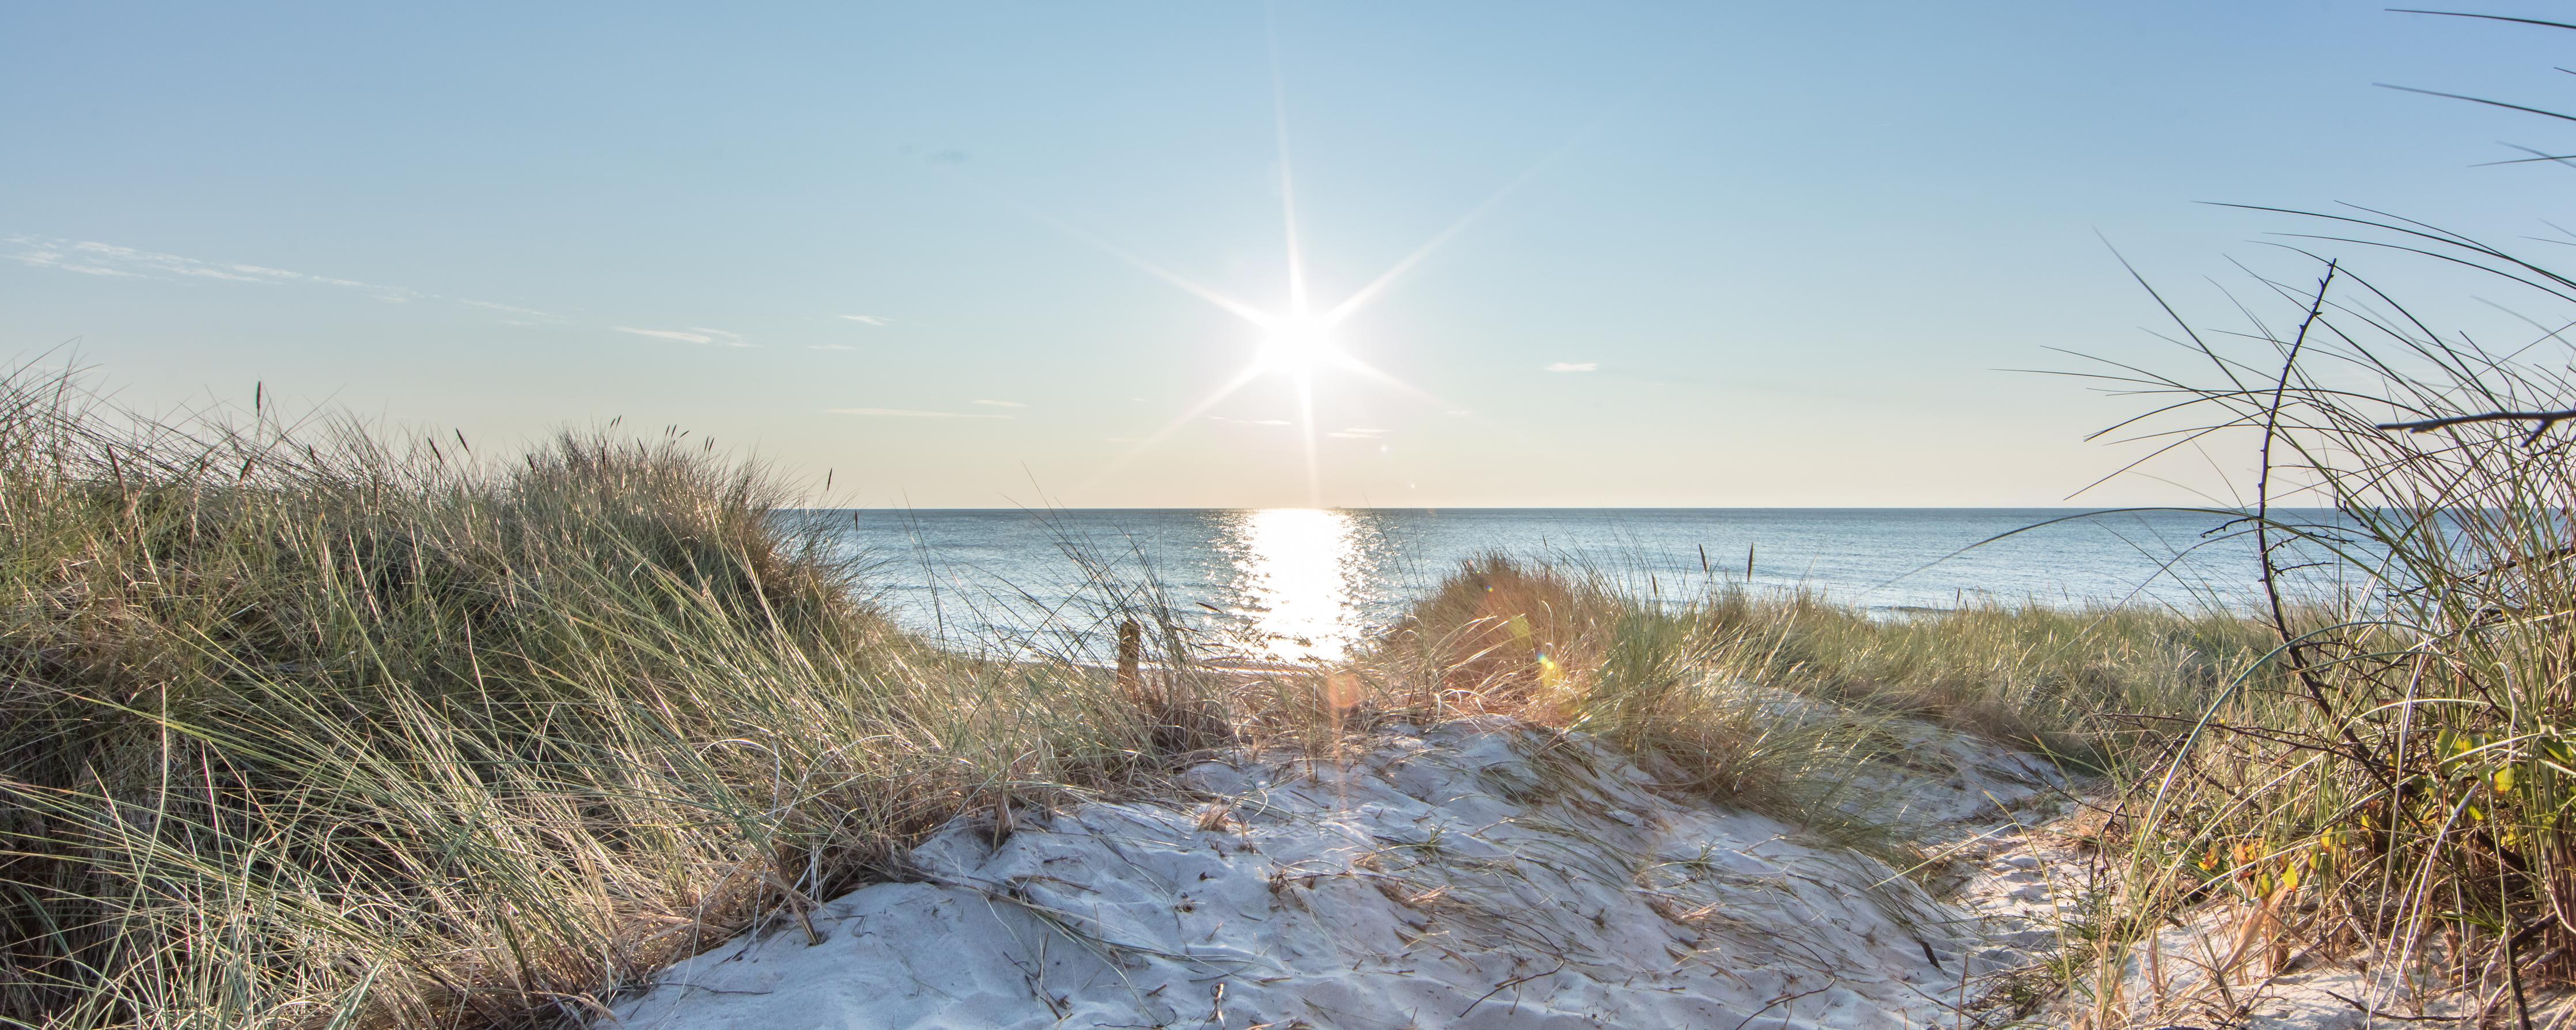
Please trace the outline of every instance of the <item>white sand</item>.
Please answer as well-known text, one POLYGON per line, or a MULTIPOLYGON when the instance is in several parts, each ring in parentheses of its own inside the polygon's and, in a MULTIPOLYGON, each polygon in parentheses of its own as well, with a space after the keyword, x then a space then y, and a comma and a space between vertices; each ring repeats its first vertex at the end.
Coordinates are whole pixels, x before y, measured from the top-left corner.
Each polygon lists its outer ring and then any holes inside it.
MULTIPOLYGON (((2437 936, 2414 954, 2395 956, 2380 946, 2322 951, 2295 934, 2276 952, 2270 933, 2246 934, 2247 921, 2259 918, 2251 904, 2224 899, 2199 906, 2158 929, 2151 941, 2135 946, 2120 964, 2118 1004, 2135 1026, 2221 1026, 2251 1030, 2395 1030, 2402 1027, 2506 1027, 2516 1025, 2509 984, 2495 965, 2482 970, 2491 983, 2461 983, 2437 936)), ((2563 1028, 2576 1024, 2576 998, 2564 989, 2533 984, 2526 995, 2534 1027, 2563 1028)))
MULTIPOLYGON (((997 848, 990 820, 952 825, 913 853, 921 882, 866 886, 812 914, 820 945, 797 928, 728 943, 668 971, 650 992, 619 1005, 626 1027, 767 1030, 807 1027, 1904 1027, 1953 1026, 1956 1003, 1988 993, 1991 981, 1961 976, 2024 963, 2051 944, 2029 916, 2052 909, 2045 891, 2004 882, 1984 913, 1942 903, 1879 861, 1811 839, 1774 819, 1656 792, 1650 771, 1575 737, 1481 720, 1389 735, 1367 755, 1340 764, 1267 756, 1204 764, 1184 777, 1199 798, 1168 803, 1091 803, 1051 816, 1024 814, 997 848)), ((2053 795, 2046 767, 1925 727, 1903 770, 1873 770, 1861 783, 1871 795, 1904 799, 1912 818, 1972 831, 1974 822, 2011 822, 2053 795)), ((2029 875, 1998 851, 1980 877, 2029 875)))
MULTIPOLYGON (((913 852, 920 881, 860 888, 811 914, 817 945, 797 925, 724 944, 668 971, 651 990, 616 1007, 618 1024, 656 1030, 1051 1027, 1502 1028, 1530 1027, 1913 1028, 2067 1024, 2080 998, 2032 1009, 2058 981, 2046 965, 2101 876, 2079 846, 2041 825, 2066 808, 2062 782, 2044 762, 1925 725, 1895 724, 1907 746, 1856 773, 1842 804, 1907 824, 1950 858, 1938 899, 1878 861, 1803 835, 1776 820, 1657 791, 1653 771, 1573 736, 1487 719, 1387 735, 1367 754, 1342 763, 1273 755, 1204 764, 1183 777, 1194 797, 1021 814, 998 847, 991 819, 959 821, 913 852)), ((2476 1011, 2477 999, 2415 996, 2368 956, 2303 956, 2279 973, 2231 953, 2245 909, 2213 903, 2158 933, 2159 960, 2126 962, 2119 1013, 2134 1027, 2199 1026, 2310 1030, 2429 1025, 2424 1016, 2476 1011)), ((1822 716, 1808 701, 1782 700, 1783 721, 1822 716)))

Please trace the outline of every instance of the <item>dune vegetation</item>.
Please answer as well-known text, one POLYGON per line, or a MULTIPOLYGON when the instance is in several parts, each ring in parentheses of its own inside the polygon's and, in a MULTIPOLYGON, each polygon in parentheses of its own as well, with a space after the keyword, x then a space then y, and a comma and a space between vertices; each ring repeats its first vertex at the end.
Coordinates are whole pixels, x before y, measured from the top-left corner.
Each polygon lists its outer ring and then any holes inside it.
MULTIPOLYGON (((2168 449, 2222 440, 2258 458, 2250 508, 2238 525, 2262 547, 2256 575, 2271 589, 2263 653, 2211 696, 2171 745, 2135 764, 2118 806, 2130 852, 2124 891, 2090 943, 2092 971, 2116 979, 2123 957, 2175 909, 2217 895, 2249 908, 2236 964, 2277 973, 2306 960, 2360 954, 2462 991, 2468 1013, 2530 1027, 2535 988, 2564 985, 2576 971, 2576 640, 2576 486, 2561 422, 2576 416, 2563 345, 2544 329, 2501 349, 2427 327, 2399 301, 2337 262, 2320 260, 2308 282, 2262 282, 2280 305, 2222 333, 2179 324, 2183 345, 2200 370, 2166 375, 2125 367, 2107 376, 2162 403, 2135 431, 2168 449), (2285 593, 2299 551, 2365 574, 2367 586, 2323 607, 2285 593), (2284 517, 2282 504, 2329 504, 2330 519, 2284 517)), ((2546 306, 2576 302, 2576 282, 2479 243, 2399 219, 2333 217, 2509 278, 2546 306)), ((2106 978, 2088 986, 2100 1022, 2126 1002, 2106 978)))
POLYGON ((1600 573, 1493 559, 1468 565, 1350 662, 1328 669, 1254 671, 1202 663, 1169 617, 1142 607, 1149 658, 1136 680, 1071 660, 971 656, 906 636, 869 608, 858 565, 767 471, 682 440, 572 434, 506 458, 328 419, 285 423, 261 410, 157 420, 111 407, 64 374, 23 371, 0 384, 0 577, 0 1019, 25 1026, 530 1025, 582 1018, 650 970, 749 928, 795 933, 801 909, 858 883, 900 875, 899 849, 949 819, 1156 789, 1186 756, 1221 746, 1333 749, 1382 722, 1496 713, 1585 732, 1670 763, 1682 785, 1889 849, 1904 846, 1834 797, 1854 760, 1885 746, 1874 719, 1926 716, 2100 764, 2143 726, 2106 727, 2098 712, 2188 708, 2261 647, 2249 624, 2128 612, 1976 611, 1876 620, 1807 597, 1755 597, 1723 586, 1684 601, 1643 602, 1600 573), (1832 718, 1783 718, 1784 698, 1828 700, 1832 718))
MULTIPOLYGON (((2144 400, 2142 415, 2105 433, 2151 444, 2153 455, 2200 447, 2251 457, 2238 528, 2259 544, 2256 576, 2269 592, 2263 652, 2202 703, 2184 733, 2130 764, 2109 837, 2125 845, 2123 886, 2075 955, 2073 983, 2093 1024, 2120 1026, 2123 1011, 2156 1006, 2121 980, 2161 920, 2216 897, 2244 910, 2226 965, 2270 975, 2337 959, 2401 971, 2459 1000, 2451 1011, 2480 1025, 2536 1026, 2542 989, 2561 999, 2576 970, 2576 632, 2576 474, 2567 448, 2576 395, 2564 330, 2576 280, 2533 258, 2413 219, 2347 205, 2331 211, 2254 209, 2298 220, 2297 240, 2335 244, 2403 270, 2433 266, 2483 275, 2489 302, 2529 326, 2491 340, 2428 320, 2425 310, 2345 259, 2294 249, 2311 262, 2292 275, 2255 276, 2231 323, 2202 325, 2165 303, 2181 365, 2113 364, 2095 374, 2108 386, 2144 400), (2322 607, 2286 588, 2301 564, 2322 557, 2364 585, 2322 607), (2326 505, 2330 518, 2289 517, 2287 505, 2326 505)), ((2564 119, 2564 115, 2477 98, 2454 98, 2564 119)), ((2564 31, 2576 25, 2497 19, 2564 31)))
MULTIPOLYGON (((2186 371, 2119 365, 2101 375, 2153 407, 2130 431, 2162 447, 2234 447, 2258 468, 2229 531, 2255 536, 2273 603, 2253 613, 1988 605, 1892 617, 1711 580, 1676 597, 1597 569, 1493 556, 1464 564, 1346 661, 1294 670, 1226 663, 1144 589, 1101 589, 1099 631, 1134 621, 1139 662, 1127 672, 1018 645, 971 653, 906 634, 869 604, 866 568, 775 471, 674 434, 636 441, 608 427, 497 455, 445 438, 253 408, 153 417, 112 406, 77 372, 26 367, 0 375, 0 1025, 57 1027, 558 1025, 588 1019, 654 970, 743 931, 796 933, 814 904, 859 884, 904 876, 904 848, 949 821, 1173 789, 1172 772, 1219 747, 1340 754, 1378 726, 1490 714, 1577 732, 1653 761, 1678 790, 1749 807, 1910 866, 1926 856, 1846 785, 1855 768, 1902 745, 1889 720, 1926 719, 2054 758, 2093 779, 2087 846, 2119 860, 2056 973, 2082 1020, 2117 1028, 2144 1004, 2130 985, 2135 949, 2181 912, 2218 903, 2242 914, 2230 962, 2252 971, 2357 954, 2461 987, 2482 1015, 2528 1019, 2534 992, 2576 979, 2576 480, 2565 447, 2576 398, 2555 333, 2493 349, 2430 326, 2348 266, 2321 260, 2312 279, 2259 283, 2278 306, 2222 333, 2178 321, 2186 371), (2340 596, 2288 589, 2292 556, 2331 555, 2360 585, 2340 596)), ((2492 271, 2544 305, 2576 304, 2576 278, 2402 218, 2333 214, 2338 232, 2492 271)))
POLYGON ((23 1025, 513 1025, 573 1014, 633 975, 886 870, 895 845, 993 796, 1119 789, 1174 745, 1101 675, 1068 666, 982 664, 911 643, 855 599, 850 567, 817 528, 775 517, 781 497, 766 474, 670 438, 645 444, 574 435, 499 462, 475 458, 460 441, 389 437, 344 424, 280 425, 257 414, 169 423, 112 410, 59 376, 17 375, 0 388, 0 928, 0 1018, 23 1025))
MULTIPOLYGON (((22 372, 0 383, 0 725, 0 1020, 27 1026, 527 1026, 585 1019, 656 968, 745 930, 797 933, 801 911, 854 885, 903 875, 902 848, 948 820, 1172 789, 1168 774, 1212 748, 1291 748, 1331 755, 1383 724, 1494 714, 1577 732, 1654 761, 1683 790, 1778 815, 1905 865, 1923 854, 1845 786, 1855 768, 1899 745, 1886 720, 1925 719, 2054 756, 2098 785, 2099 845, 2127 860, 2062 972, 2113 1026, 2123 951, 2180 908, 2232 897, 2263 932, 2249 964, 2366 947, 2437 965, 2503 999, 2567 977, 2571 758, 2566 633, 2569 475, 2525 419, 2468 419, 2419 435, 2378 425, 2480 414, 2486 394, 2412 378, 2396 407, 2307 382, 2287 351, 2271 388, 2189 394, 2276 445, 2283 476, 2344 505, 2334 533, 2260 513, 2239 527, 2342 551, 2380 576, 2343 611, 2302 600, 2270 616, 1990 606, 1891 617, 1715 581, 1685 597, 1652 597, 1608 571, 1495 556, 1464 564, 1355 655, 1328 668, 1256 669, 1215 661, 1167 611, 1131 603, 1145 653, 1137 674, 1020 651, 968 654, 904 634, 869 606, 862 567, 770 472, 684 440, 574 434, 501 458, 448 441, 256 411, 155 420, 111 407, 63 373, 22 372)), ((2510 396, 2569 404, 2557 381, 2521 376, 2510 396)), ((2436 350, 2479 383, 2509 365, 2436 350)))

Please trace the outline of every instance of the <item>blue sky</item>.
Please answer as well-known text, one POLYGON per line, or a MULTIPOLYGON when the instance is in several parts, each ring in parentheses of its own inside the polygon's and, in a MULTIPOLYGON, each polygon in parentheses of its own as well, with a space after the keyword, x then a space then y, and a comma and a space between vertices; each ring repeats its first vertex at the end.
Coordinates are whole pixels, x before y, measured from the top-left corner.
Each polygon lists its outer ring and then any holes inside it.
MULTIPOLYGON (((2072 365, 2047 347, 2157 361, 2156 312, 2101 241, 2216 320, 2231 260, 2294 272, 2261 238, 2294 223, 2195 203, 2371 204, 2503 239, 2546 231, 2566 168, 2471 166, 2553 141, 2550 122, 2372 87, 2382 81, 2546 103, 2563 94, 2569 33, 2399 14, 2356 4, 1277 4, 846 5, 710 9, 637 5, 16 6, 0 16, 0 352, 29 359, 71 339, 127 403, 146 409, 270 395, 510 446, 565 425, 681 426, 818 480, 851 505, 1963 505, 2057 503, 2123 458, 2080 437, 2136 409, 2063 380, 2004 370, 2072 365), (1314 378, 1312 479, 1304 417, 1286 376, 1267 375, 1154 440, 1253 360, 1264 331, 1112 254, 1111 248, 1268 312, 1287 308, 1282 168, 1293 184, 1313 304, 1326 308, 1450 229, 1453 235, 1335 329, 1336 346, 1410 389, 1329 367, 1314 378)), ((2085 496, 2094 503, 2182 500, 2183 488, 2136 478, 2085 496)), ((2384 279, 2458 290, 2418 264, 2367 255, 2384 279)))

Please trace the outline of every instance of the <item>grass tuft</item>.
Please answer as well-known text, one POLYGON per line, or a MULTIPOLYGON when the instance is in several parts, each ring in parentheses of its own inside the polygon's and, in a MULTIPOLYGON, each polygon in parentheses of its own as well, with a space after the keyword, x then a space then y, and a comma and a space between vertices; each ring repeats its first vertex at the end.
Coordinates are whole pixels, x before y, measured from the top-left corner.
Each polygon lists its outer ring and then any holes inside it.
POLYGON ((154 421, 109 408, 70 378, 23 371, 0 379, 0 726, 0 1021, 67 1027, 259 1023, 517 1025, 597 1011, 618 984, 761 920, 781 918, 889 867, 903 841, 956 814, 1017 794, 1048 800, 1119 787, 1166 754, 1169 735, 1098 671, 1058 662, 982 662, 918 645, 856 599, 852 572, 821 527, 781 514, 784 493, 766 472, 682 443, 568 435, 506 464, 337 422, 286 427, 261 416, 154 421))

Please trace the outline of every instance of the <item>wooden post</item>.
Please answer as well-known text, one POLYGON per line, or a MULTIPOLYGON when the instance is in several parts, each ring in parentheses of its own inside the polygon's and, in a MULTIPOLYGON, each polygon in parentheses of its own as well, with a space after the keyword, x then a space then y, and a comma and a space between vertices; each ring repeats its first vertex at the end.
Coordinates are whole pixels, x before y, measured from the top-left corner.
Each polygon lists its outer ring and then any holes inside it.
POLYGON ((1119 628, 1117 684, 1131 698, 1143 700, 1139 669, 1142 647, 1141 625, 1131 618, 1123 621, 1119 628))

